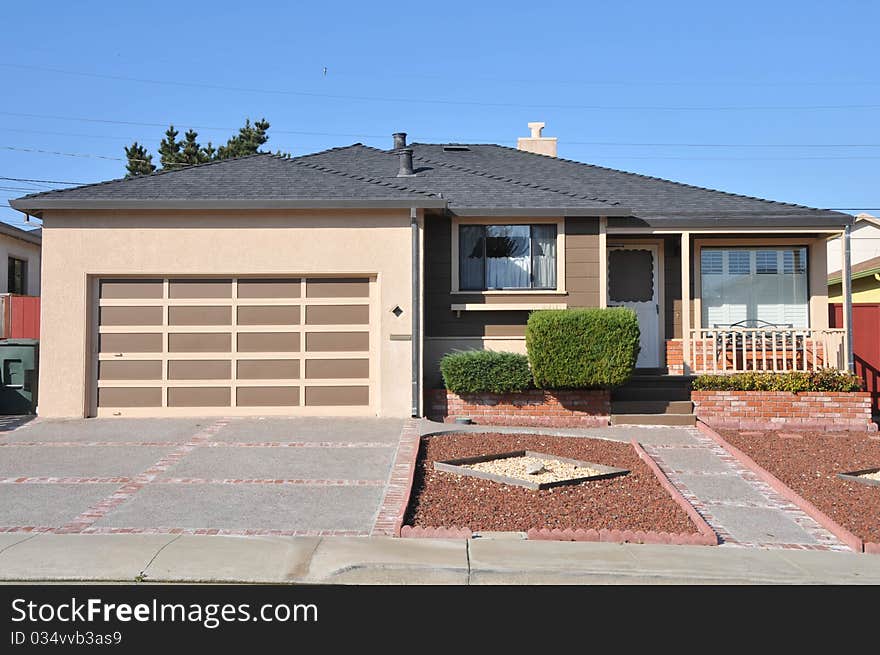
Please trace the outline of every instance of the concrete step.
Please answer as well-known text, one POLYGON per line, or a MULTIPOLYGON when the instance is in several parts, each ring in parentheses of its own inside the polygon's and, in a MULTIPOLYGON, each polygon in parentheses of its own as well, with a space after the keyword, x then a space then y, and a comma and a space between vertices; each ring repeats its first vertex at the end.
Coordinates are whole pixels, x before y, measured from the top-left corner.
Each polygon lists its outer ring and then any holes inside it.
POLYGON ((677 426, 694 426, 696 421, 694 414, 611 414, 611 425, 654 425, 677 426))
POLYGON ((687 400, 623 400, 612 402, 611 409, 612 414, 691 414, 693 411, 693 405, 691 401, 687 400))
POLYGON ((613 402, 622 401, 690 401, 690 385, 682 387, 656 386, 643 386, 628 385, 612 390, 611 398, 613 402))

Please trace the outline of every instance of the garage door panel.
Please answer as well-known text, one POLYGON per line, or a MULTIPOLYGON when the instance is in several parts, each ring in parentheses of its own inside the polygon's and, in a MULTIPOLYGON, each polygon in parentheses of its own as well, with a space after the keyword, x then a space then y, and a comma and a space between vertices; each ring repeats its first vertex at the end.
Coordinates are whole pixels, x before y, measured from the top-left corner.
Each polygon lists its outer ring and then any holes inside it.
POLYGON ((96 401, 99 412, 116 415, 207 414, 260 414, 353 414, 370 413, 375 373, 371 348, 377 346, 371 321, 378 316, 372 304, 373 284, 368 277, 294 277, 240 278, 221 277, 102 279, 98 281, 97 336, 98 340, 96 401))
POLYGON ((300 364, 298 360, 239 360, 237 363, 237 378, 248 380, 294 379, 299 378, 300 364))
POLYGON ((312 352, 365 352, 369 350, 369 333, 365 332, 311 332, 306 335, 306 350, 312 352))
POLYGON ((168 387, 168 407, 229 407, 231 403, 231 389, 227 387, 168 387))
POLYGON ((231 379, 232 366, 230 360, 169 360, 168 365, 168 379, 173 380, 224 380, 231 379))
POLYGON ((306 282, 306 298, 369 298, 369 280, 365 278, 308 278, 306 282))
POLYGON ((100 387, 98 391, 98 407, 162 407, 162 389, 158 387, 121 387, 117 388, 107 387, 100 387))
POLYGON ((231 335, 226 333, 175 333, 168 335, 169 352, 181 353, 194 352, 231 352, 231 335))
POLYGON ((254 332, 250 333, 238 333, 238 352, 298 352, 300 349, 300 337, 299 333, 291 332, 254 332))
POLYGON ((286 406, 293 407, 299 405, 300 389, 295 386, 261 386, 257 387, 237 387, 237 405, 241 407, 278 406, 286 406))
POLYGON ((312 325, 364 325, 369 323, 369 305, 313 305, 306 308, 306 323, 312 325))
POLYGON ((168 310, 168 319, 169 325, 176 326, 226 326, 232 324, 232 308, 228 306, 170 306, 168 310))
POLYGON ((365 379, 369 378, 369 360, 365 359, 320 359, 306 361, 306 379, 346 379, 350 378, 365 379))
POLYGON ((99 362, 99 378, 103 380, 161 380, 162 376, 162 360, 149 361, 127 360, 106 360, 99 362))
POLYGON ((173 299, 176 298, 199 299, 214 298, 231 298, 232 294, 232 283, 231 279, 173 279, 169 281, 169 297, 173 299))
POLYGON ((301 309, 299 305, 291 306, 278 305, 280 306, 242 306, 238 307, 237 318, 238 325, 298 325, 300 322, 300 315, 301 309))
POLYGON ((369 404, 369 386, 307 386, 305 393, 305 406, 364 406, 369 404))
POLYGON ((237 289, 237 295, 239 299, 258 298, 299 298, 301 295, 301 278, 295 278, 293 279, 242 279, 238 280, 237 289))
POLYGON ((159 333, 109 333, 99 335, 99 350, 103 353, 162 353, 163 341, 163 335, 159 333))
POLYGON ((161 306, 109 306, 100 308, 100 322, 102 326, 161 326, 163 322, 163 310, 161 306))
POLYGON ((160 279, 105 279, 100 281, 99 290, 99 298, 104 299, 162 299, 164 291, 164 281, 160 279))

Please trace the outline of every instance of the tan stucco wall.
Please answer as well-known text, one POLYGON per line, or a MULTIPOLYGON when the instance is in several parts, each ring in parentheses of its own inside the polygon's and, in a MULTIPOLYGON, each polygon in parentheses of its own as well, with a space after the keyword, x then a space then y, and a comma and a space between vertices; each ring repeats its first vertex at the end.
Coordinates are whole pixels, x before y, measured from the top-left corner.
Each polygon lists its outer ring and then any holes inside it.
POLYGON ((86 413, 90 371, 88 347, 89 333, 89 276, 138 275, 237 275, 376 274, 379 288, 379 369, 377 413, 384 416, 410 416, 411 341, 390 339, 392 335, 411 334, 410 225, 409 210, 342 211, 328 212, 281 210, 215 212, 59 211, 44 213, 40 384, 39 415, 49 417, 78 417, 86 413), (405 311, 397 318, 391 311, 398 304, 405 311))
POLYGON ((40 246, 2 234, 0 234, 0 293, 6 293, 8 289, 8 257, 13 257, 27 261, 27 295, 36 296, 40 295, 41 281, 41 251, 40 246))

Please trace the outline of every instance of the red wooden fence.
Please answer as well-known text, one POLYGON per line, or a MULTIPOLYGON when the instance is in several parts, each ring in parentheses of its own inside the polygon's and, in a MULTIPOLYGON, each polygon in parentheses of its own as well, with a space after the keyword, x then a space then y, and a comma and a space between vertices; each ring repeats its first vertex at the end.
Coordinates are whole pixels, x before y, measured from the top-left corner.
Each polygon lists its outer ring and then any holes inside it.
MULTIPOLYGON (((853 343, 855 371, 865 382, 867 390, 872 392, 874 412, 880 412, 880 303, 860 303, 853 305, 853 343)), ((831 304, 829 308, 830 327, 843 328, 842 304, 831 304)))
POLYGON ((8 339, 19 338, 25 338, 40 339, 40 296, 21 296, 9 294, 5 294, 0 296, 2 300, 2 338, 8 339))

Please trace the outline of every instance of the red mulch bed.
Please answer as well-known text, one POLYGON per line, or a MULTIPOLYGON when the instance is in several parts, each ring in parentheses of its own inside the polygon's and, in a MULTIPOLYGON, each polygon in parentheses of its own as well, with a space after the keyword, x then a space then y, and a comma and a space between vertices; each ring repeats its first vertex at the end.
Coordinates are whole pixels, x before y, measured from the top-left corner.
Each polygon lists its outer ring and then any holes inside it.
POLYGON ((867 542, 880 542, 880 487, 842 480, 835 474, 880 467, 880 441, 863 434, 795 432, 803 438, 788 438, 779 436, 788 432, 756 432, 718 431, 727 441, 746 453, 760 465, 841 525, 867 542))
POLYGON ((699 531, 638 456, 630 444, 593 439, 489 433, 485 434, 447 434, 422 438, 410 503, 404 525, 428 527, 467 527, 474 531, 526 531, 533 528, 642 530, 694 534, 699 531), (536 491, 506 484, 434 471, 433 461, 524 449, 628 469, 630 473, 626 476, 536 491))

